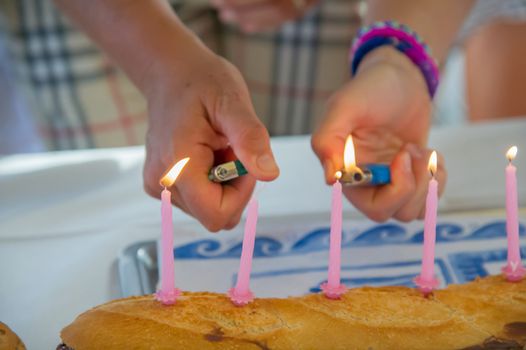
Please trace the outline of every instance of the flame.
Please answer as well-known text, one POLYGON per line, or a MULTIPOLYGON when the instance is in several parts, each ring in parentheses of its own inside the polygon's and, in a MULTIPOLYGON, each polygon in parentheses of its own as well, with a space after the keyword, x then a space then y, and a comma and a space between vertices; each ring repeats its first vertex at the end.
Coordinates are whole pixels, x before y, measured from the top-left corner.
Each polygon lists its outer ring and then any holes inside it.
POLYGON ((335 174, 335 179, 337 180, 341 179, 341 178, 343 175, 341 171, 336 171, 335 174))
POLYGON ((168 187, 172 186, 183 169, 190 159, 191 158, 187 157, 178 161, 161 179, 160 182, 162 186, 167 187, 168 187))
POLYGON ((436 151, 433 151, 429 159, 428 165, 428 169, 431 173, 433 175, 433 177, 437 170, 437 155, 436 151))
POLYGON ((350 172, 352 169, 356 167, 356 162, 354 146, 352 137, 353 136, 349 135, 346 140, 344 150, 344 168, 346 172, 350 172))
POLYGON ((506 154, 506 156, 510 162, 516 157, 518 150, 517 146, 514 146, 510 147, 506 154))

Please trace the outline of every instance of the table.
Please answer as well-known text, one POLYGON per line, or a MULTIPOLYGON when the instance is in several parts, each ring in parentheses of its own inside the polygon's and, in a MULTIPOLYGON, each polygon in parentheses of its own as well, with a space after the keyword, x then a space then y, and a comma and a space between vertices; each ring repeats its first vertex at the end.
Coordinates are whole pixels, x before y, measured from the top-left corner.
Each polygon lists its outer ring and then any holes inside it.
MULTIPOLYGON (((58 335, 61 328, 73 320, 76 315, 90 307, 120 296, 116 260, 120 252, 133 242, 158 238, 159 211, 159 202, 143 194, 141 172, 144 155, 142 147, 75 151, 13 156, 0 158, 0 286, 0 318, 19 334, 29 348, 53 348, 59 341, 58 335)), ((511 121, 456 128, 441 128, 432 130, 430 145, 445 154, 449 171, 448 188, 440 204, 441 216, 467 211, 485 215, 501 215, 504 201, 504 153, 512 143, 519 147, 518 159, 515 163, 518 169, 521 207, 526 207, 526 152, 526 118, 511 121)), ((310 149, 308 136, 273 138, 272 145, 282 172, 280 178, 266 188, 260 195, 261 221, 282 216, 297 221, 306 216, 327 216, 330 200, 330 188, 324 185, 321 167, 310 149)), ((175 212, 176 227, 185 227, 185 236, 202 237, 209 235, 194 220, 180 212, 175 212)), ((352 219, 361 215, 347 203, 344 216, 352 219)), ((176 242, 189 238, 176 236, 176 242)))

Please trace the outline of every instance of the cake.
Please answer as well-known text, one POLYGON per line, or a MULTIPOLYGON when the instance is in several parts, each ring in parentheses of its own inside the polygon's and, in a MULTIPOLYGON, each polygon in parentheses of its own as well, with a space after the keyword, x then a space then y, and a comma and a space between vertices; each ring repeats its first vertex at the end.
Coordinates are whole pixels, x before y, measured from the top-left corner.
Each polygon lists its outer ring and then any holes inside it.
POLYGON ((115 300, 86 311, 61 331, 62 344, 56 349, 68 350, 111 349, 344 349, 421 349, 425 350, 468 349, 526 349, 526 281, 510 283, 501 276, 490 276, 461 285, 451 285, 425 297, 416 289, 405 287, 364 287, 351 289, 338 300, 327 299, 322 293, 282 299, 272 298, 261 298, 243 307, 234 306, 226 295, 206 292, 184 292, 175 305, 167 306, 161 304, 151 295, 115 300))

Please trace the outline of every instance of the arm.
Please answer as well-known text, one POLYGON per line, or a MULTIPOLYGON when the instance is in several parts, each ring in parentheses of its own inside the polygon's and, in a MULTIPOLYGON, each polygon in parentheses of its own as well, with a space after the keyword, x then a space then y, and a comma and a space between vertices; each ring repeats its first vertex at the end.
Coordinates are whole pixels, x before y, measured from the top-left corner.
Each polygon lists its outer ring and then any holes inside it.
POLYGON ((165 1, 157 0, 140 1, 130 0, 96 0, 88 2, 81 0, 56 0, 60 7, 90 35, 124 70, 146 97, 148 104, 149 126, 146 142, 146 158, 144 170, 144 188, 151 195, 158 198, 162 189, 159 183, 161 176, 177 161, 188 155, 191 159, 172 190, 172 202, 186 212, 195 217, 211 231, 234 227, 239 221, 243 210, 251 195, 256 180, 268 181, 277 177, 279 172, 271 151, 268 133, 255 114, 246 85, 237 69, 205 47, 196 36, 184 27, 165 1), (232 153, 242 161, 250 174, 225 185, 210 182, 206 176, 216 160, 215 156, 232 153))
POLYGON ((432 49, 433 55, 440 63, 444 61, 451 45, 473 3, 473 0, 420 0, 416 1, 408 0, 367 0, 367 13, 365 17, 365 23, 370 24, 374 22, 391 19, 407 25, 418 33, 432 49))
MULTIPOLYGON (((392 183, 383 187, 345 189, 345 195, 357 208, 376 221, 383 221, 393 217, 404 222, 423 217, 428 178, 427 161, 431 150, 426 148, 431 121, 431 102, 422 73, 406 56, 390 46, 382 46, 368 53, 361 63, 355 76, 332 97, 322 123, 313 135, 312 145, 324 168, 327 183, 334 183, 334 172, 342 167, 344 142, 347 135, 353 133, 358 161, 363 163, 374 162, 391 164, 392 183)), ((370 0, 366 23, 391 19, 410 26, 431 46, 439 60, 443 60, 458 29, 471 4, 470 0, 446 0, 442 1, 428 0, 417 1, 402 0, 390 1, 370 0)), ((442 192, 446 181, 446 173, 443 159, 439 159, 437 178, 442 192)))
POLYGON ((170 62, 172 64, 181 63, 182 56, 181 52, 190 52, 205 49, 196 36, 183 25, 166 1, 156 0, 149 1, 115 0, 108 1, 100 0, 91 0, 89 6, 83 0, 55 0, 56 4, 98 44, 108 55, 112 57, 139 89, 144 93, 148 90, 147 84, 155 79, 147 79, 153 74, 162 74, 158 70, 170 62))

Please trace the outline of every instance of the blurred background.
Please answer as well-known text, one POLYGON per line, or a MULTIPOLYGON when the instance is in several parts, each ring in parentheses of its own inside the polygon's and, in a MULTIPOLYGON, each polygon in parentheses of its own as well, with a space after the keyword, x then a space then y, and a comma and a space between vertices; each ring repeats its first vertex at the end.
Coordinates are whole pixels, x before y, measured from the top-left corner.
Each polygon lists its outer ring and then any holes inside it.
MULTIPOLYGON (((51 0, 4 0, 0 5, 0 154, 56 150, 143 145, 147 124, 146 104, 143 98, 118 68, 57 10, 51 0)), ((306 134, 310 133, 323 113, 325 103, 334 91, 348 80, 348 49, 367 9, 366 2, 357 0, 342 1, 334 0, 300 2, 306 6, 295 19, 276 29, 259 33, 245 33, 234 24, 227 24, 208 0, 193 1, 173 1, 172 5, 182 20, 199 35, 208 46, 235 64, 241 71, 248 85, 257 112, 273 136, 306 134)), ((471 11, 451 48, 449 58, 442 64, 442 83, 435 99, 434 123, 438 125, 462 125, 486 120, 526 115, 526 99, 523 94, 526 77, 526 1, 520 0, 475 0, 471 11)))

